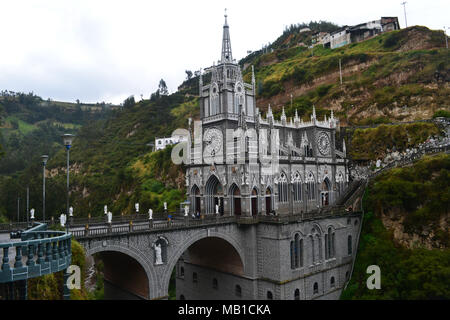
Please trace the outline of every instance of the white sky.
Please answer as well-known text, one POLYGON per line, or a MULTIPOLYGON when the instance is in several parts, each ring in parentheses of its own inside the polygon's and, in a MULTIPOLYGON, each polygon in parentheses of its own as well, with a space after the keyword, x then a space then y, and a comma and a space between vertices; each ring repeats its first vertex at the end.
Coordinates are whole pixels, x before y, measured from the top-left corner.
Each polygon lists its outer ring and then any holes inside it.
MULTIPOLYGON (((351 25, 378 19, 382 16, 398 16, 401 27, 405 26, 402 0, 382 0, 372 1, 352 0, 292 1, 282 0, 238 1, 194 0, 127 1, 73 0, 0 0, 0 89, 28 92, 32 91, 45 99, 49 97, 55 100, 91 102, 104 102, 120 103, 129 95, 149 97, 157 88, 160 78, 164 79, 172 93, 186 77, 185 70, 196 70, 207 67, 220 58, 224 7, 228 10, 233 58, 242 59, 248 50, 259 50, 263 45, 275 40, 283 31, 286 25, 304 22, 324 20, 343 25, 351 25)), ((433 29, 441 29, 445 26, 449 27, 450 0, 409 0, 406 5, 408 26, 423 25, 433 29)))

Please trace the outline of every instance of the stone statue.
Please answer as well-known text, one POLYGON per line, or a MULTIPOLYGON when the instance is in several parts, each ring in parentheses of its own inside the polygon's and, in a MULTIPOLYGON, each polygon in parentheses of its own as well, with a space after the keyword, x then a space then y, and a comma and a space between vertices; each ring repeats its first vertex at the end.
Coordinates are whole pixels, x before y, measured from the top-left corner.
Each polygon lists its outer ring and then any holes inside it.
POLYGON ((219 205, 217 204, 215 205, 216 213, 217 214, 219 214, 219 205))
POLYGON ((139 203, 135 203, 136 214, 137 213, 139 213, 139 203))
POLYGON ((158 242, 158 244, 154 244, 153 247, 155 251, 155 256, 156 260, 155 263, 157 265, 159 265, 163 264, 162 257, 162 251, 161 246, 158 242))
POLYGON ((106 204, 104 207, 104 214, 106 215, 108 213, 108 209, 106 204))
POLYGON ((36 218, 34 216, 35 210, 33 207, 30 211, 30 219, 34 220, 36 218))
POLYGON ((73 217, 73 208, 74 207, 70 206, 69 211, 69 217, 73 217))
POLYGON ((61 214, 60 217, 60 223, 61 227, 65 227, 65 222, 66 224, 65 218, 65 214, 61 214))
POLYGON ((109 225, 110 224, 112 223, 112 212, 108 212, 107 215, 109 225))
POLYGON ((153 217, 153 210, 150 208, 148 211, 149 216, 149 220, 152 220, 153 219, 152 215, 153 217))
POLYGON ((167 211, 167 202, 164 202, 164 211, 167 211))
POLYGON ((184 216, 187 217, 189 212, 189 206, 187 205, 185 205, 184 209, 185 213, 184 216))
POLYGON ((185 177, 186 181, 186 186, 189 186, 189 176, 190 175, 186 174, 186 179, 185 177))

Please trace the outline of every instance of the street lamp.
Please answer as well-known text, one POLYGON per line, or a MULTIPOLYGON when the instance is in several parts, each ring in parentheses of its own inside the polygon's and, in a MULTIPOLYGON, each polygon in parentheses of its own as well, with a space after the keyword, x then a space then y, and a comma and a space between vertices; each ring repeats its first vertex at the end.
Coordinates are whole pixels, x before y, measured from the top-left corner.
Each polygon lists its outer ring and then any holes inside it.
POLYGON ((72 140, 73 142, 74 135, 70 134, 65 134, 61 137, 63 137, 64 146, 66 147, 67 153, 67 199, 66 216, 69 216, 69 159, 70 149, 72 145, 72 140))
POLYGON ((45 223, 45 193, 46 195, 45 188, 45 170, 46 164, 48 160, 48 155, 43 155, 41 156, 43 167, 43 208, 43 223, 45 223))

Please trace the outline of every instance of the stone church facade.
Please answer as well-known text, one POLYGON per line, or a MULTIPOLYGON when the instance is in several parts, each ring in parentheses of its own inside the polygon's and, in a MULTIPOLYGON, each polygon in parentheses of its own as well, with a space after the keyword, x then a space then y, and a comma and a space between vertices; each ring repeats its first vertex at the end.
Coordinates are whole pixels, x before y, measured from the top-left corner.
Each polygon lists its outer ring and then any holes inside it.
POLYGON ((232 57, 228 24, 225 18, 221 61, 209 69, 211 73, 211 82, 205 85, 200 75, 200 87, 201 130, 194 130, 194 151, 190 152, 186 172, 186 182, 190 211, 204 215, 239 216, 277 215, 277 217, 244 220, 260 222, 244 224, 226 224, 202 230, 206 238, 195 243, 185 251, 176 264, 176 299, 272 299, 293 300, 316 299, 338 299, 350 277, 360 231, 361 217, 359 212, 340 212, 327 217, 295 215, 332 205, 348 186, 348 166, 344 143, 342 151, 336 149, 335 137, 339 122, 333 115, 320 121, 313 110, 310 121, 304 122, 297 115, 288 121, 283 109, 280 121, 274 118, 270 106, 264 119, 256 106, 255 97, 255 77, 252 69, 252 84, 244 83, 239 66, 232 57), (266 164, 261 155, 277 161, 266 164), (233 132, 246 132, 245 136, 234 135, 233 132), (226 231, 227 236, 221 235, 220 230, 226 231))
POLYGON ((314 108, 310 121, 305 122, 296 115, 288 121, 284 111, 279 120, 274 118, 270 105, 264 119, 256 106, 255 91, 255 76, 252 68, 252 84, 244 83, 239 64, 232 57, 229 28, 226 20, 223 28, 222 53, 220 61, 207 70, 211 73, 211 82, 205 85, 200 74, 200 113, 203 133, 194 142, 194 147, 201 147, 202 152, 193 153, 186 171, 188 199, 191 213, 253 216, 263 214, 275 214, 280 215, 304 212, 333 204, 347 186, 349 175, 344 142, 342 151, 336 149, 335 137, 339 122, 332 114, 322 120, 317 119, 314 108), (270 172, 265 171, 258 156, 263 152, 270 153, 275 138, 277 139, 278 167, 270 172), (227 133, 229 129, 254 132, 255 140, 250 134, 241 138, 227 139, 227 133), (245 160, 240 163, 234 158, 240 151, 244 150, 245 160), (217 161, 207 164, 204 158, 211 154, 217 161), (252 157, 258 159, 254 162, 250 161, 252 157))

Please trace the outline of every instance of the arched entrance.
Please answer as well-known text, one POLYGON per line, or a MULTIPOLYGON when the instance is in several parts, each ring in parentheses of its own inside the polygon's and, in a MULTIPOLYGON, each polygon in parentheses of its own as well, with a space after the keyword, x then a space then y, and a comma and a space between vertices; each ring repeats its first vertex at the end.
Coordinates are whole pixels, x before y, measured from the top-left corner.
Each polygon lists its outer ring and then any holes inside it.
POLYGON ((235 183, 230 188, 230 192, 229 192, 231 200, 231 211, 232 215, 241 215, 242 211, 241 210, 241 197, 240 190, 235 183))
MULTIPOLYGON (((244 267, 242 253, 242 248, 236 247, 236 244, 225 239, 220 236, 213 235, 209 237, 201 238, 187 245, 183 251, 174 268, 175 276, 175 288, 169 288, 169 292, 172 291, 172 296, 189 300, 203 299, 210 300, 225 299, 229 300, 236 299, 235 291, 231 289, 236 284, 246 285, 245 281, 251 281, 241 277, 244 275, 244 267)), ((244 292, 242 297, 245 298, 244 292)))
POLYGON ((253 188, 251 196, 251 208, 252 216, 257 216, 258 214, 258 192, 256 188, 253 188))
POLYGON ((218 211, 220 215, 223 215, 223 190, 222 185, 216 176, 212 175, 208 180, 205 186, 205 210, 206 214, 212 214, 216 213, 216 206, 218 206, 218 211))
POLYGON ((150 298, 149 280, 145 269, 140 263, 132 257, 124 253, 117 251, 100 251, 88 257, 88 259, 91 263, 90 271, 95 273, 90 273, 91 277, 87 281, 90 288, 95 288, 99 276, 103 280, 104 300, 142 300, 150 298))
POLYGON ((329 194, 331 186, 331 184, 328 178, 326 177, 322 183, 321 188, 321 202, 322 206, 328 206, 330 203, 329 194))
POLYGON ((269 215, 272 211, 273 210, 272 203, 272 191, 270 187, 269 186, 266 190, 265 197, 266 210, 266 214, 269 215))
POLYGON ((200 191, 197 185, 194 185, 191 190, 192 204, 192 213, 196 214, 197 212, 201 213, 201 200, 200 191))

